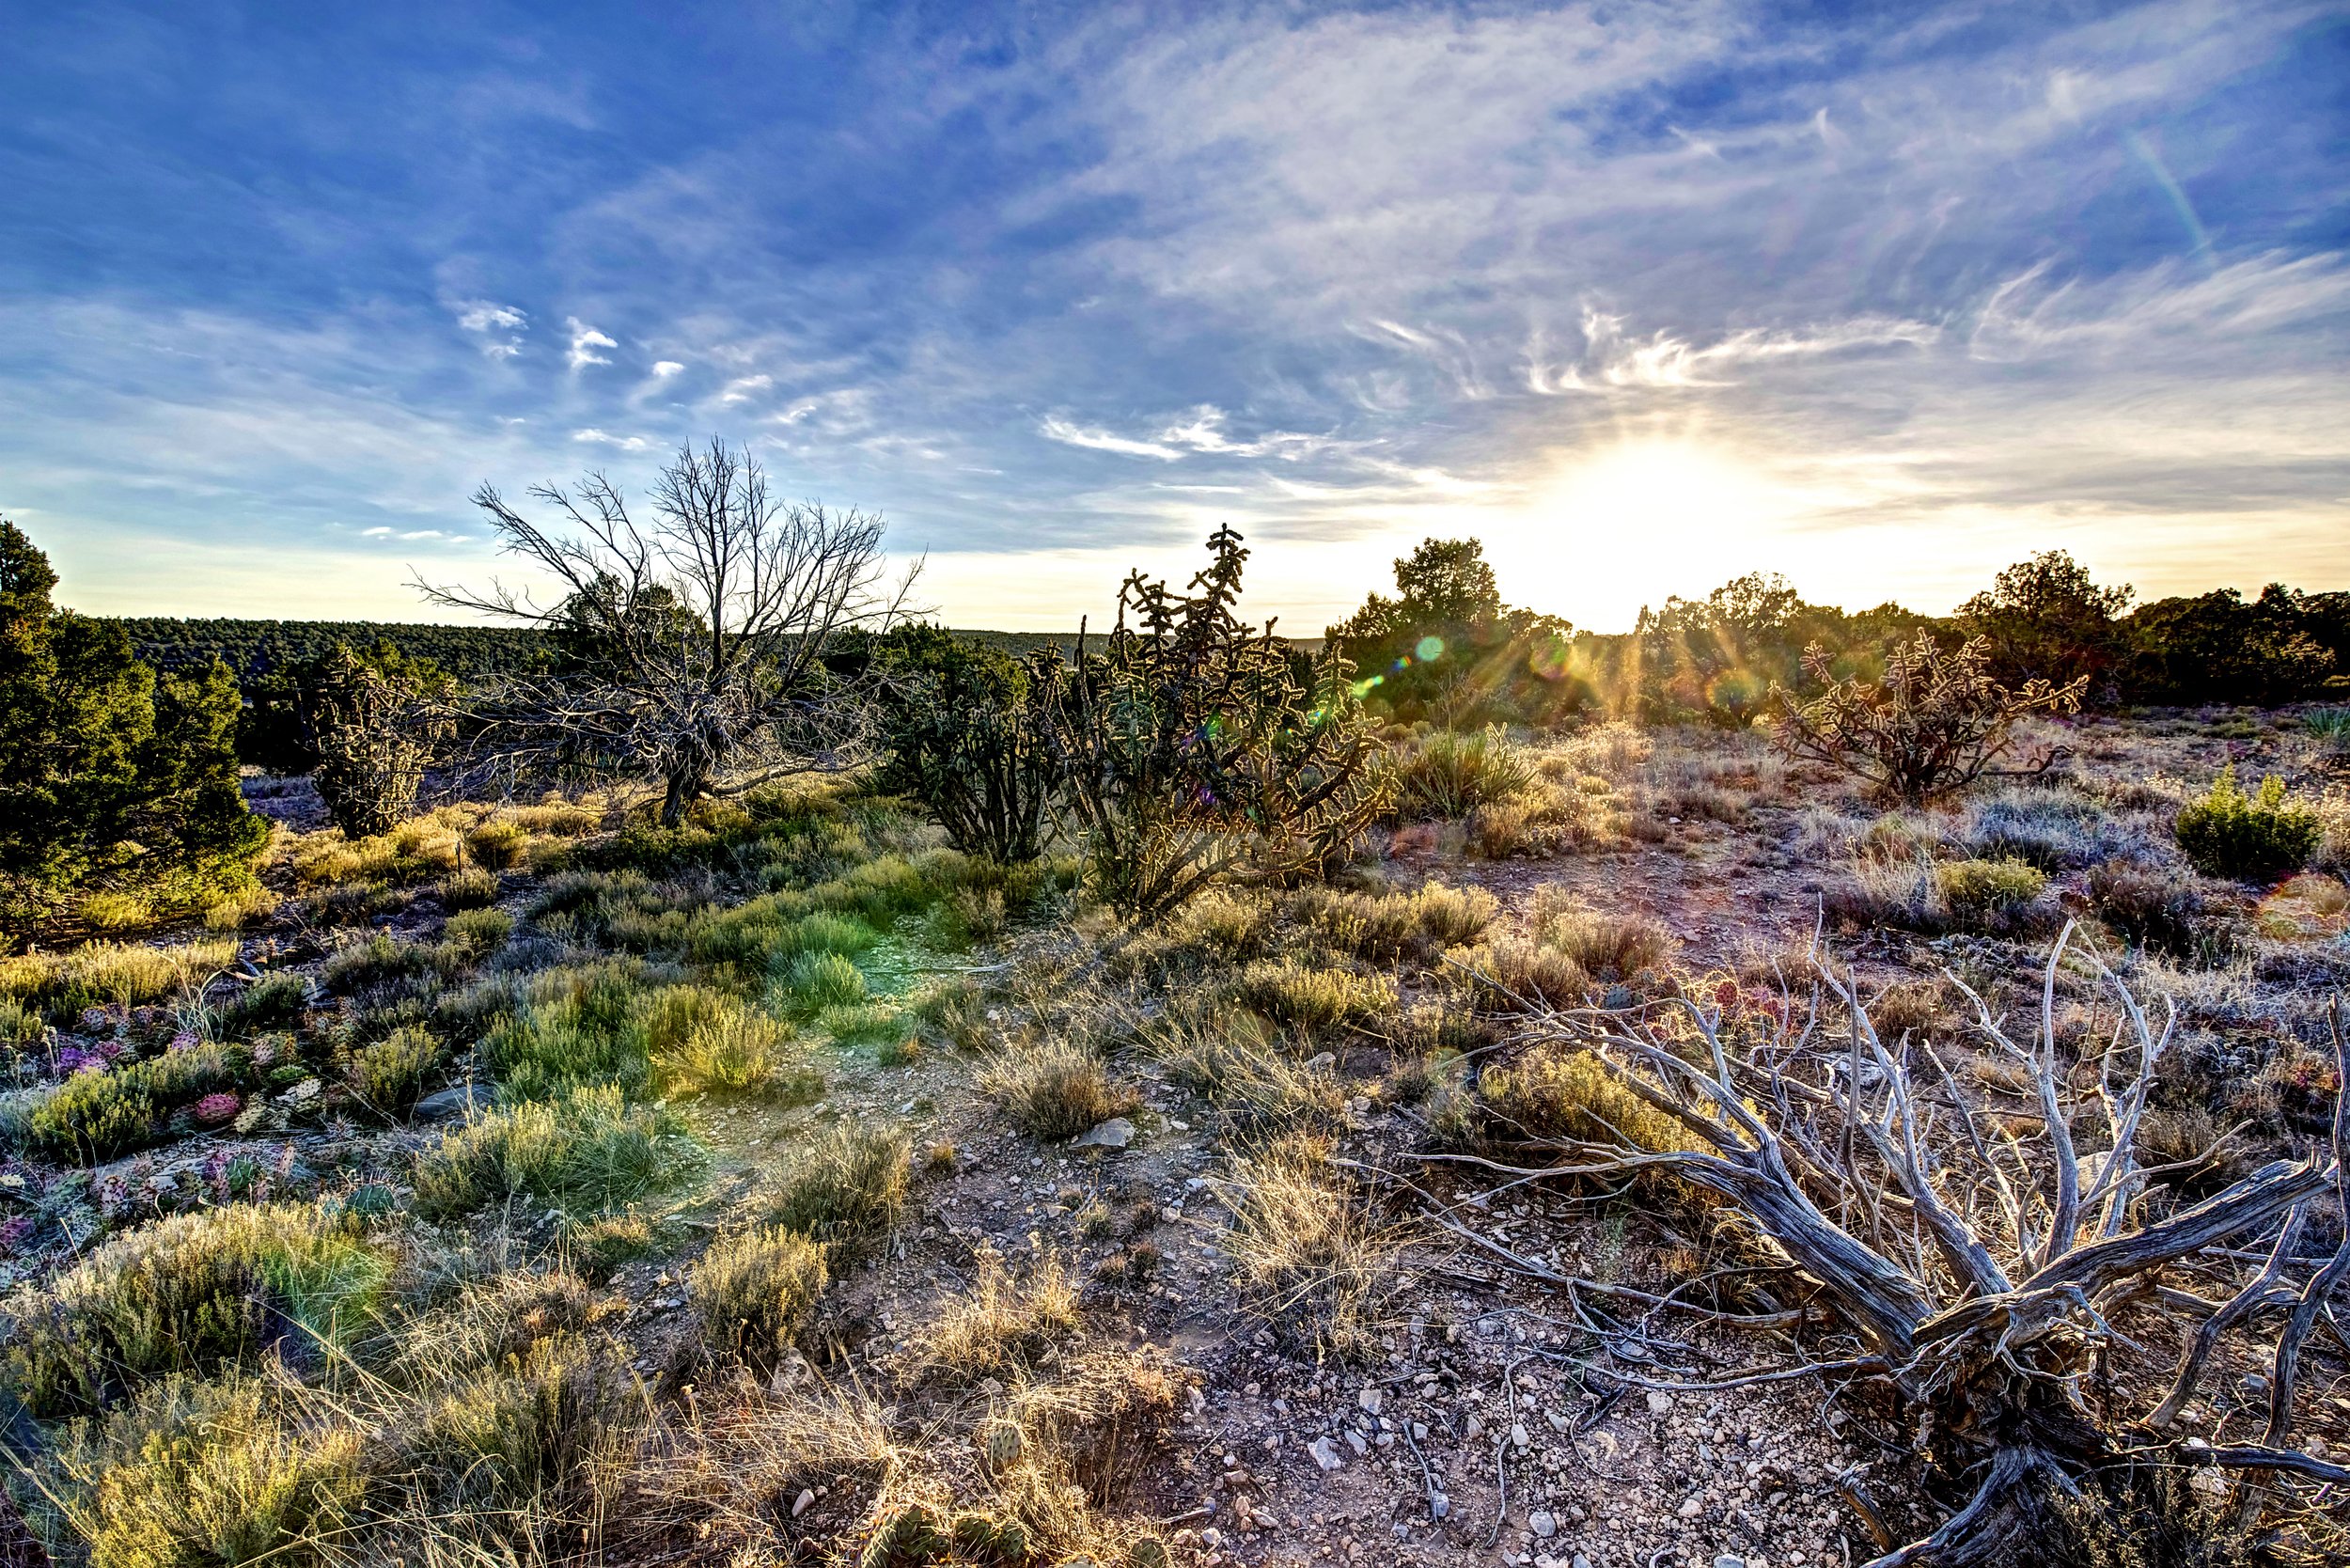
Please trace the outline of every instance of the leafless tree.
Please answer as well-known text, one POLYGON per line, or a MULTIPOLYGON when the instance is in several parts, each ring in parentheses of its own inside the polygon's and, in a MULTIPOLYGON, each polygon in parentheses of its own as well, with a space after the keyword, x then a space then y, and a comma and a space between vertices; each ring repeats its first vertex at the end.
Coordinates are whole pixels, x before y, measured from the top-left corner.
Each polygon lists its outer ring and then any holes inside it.
MULTIPOLYGON (((2339 1089, 2330 1141, 2266 1166, 2202 1202, 2170 1207, 2136 1149, 2155 1065, 2173 1038, 2174 1011, 2154 1020, 2104 964, 2076 955, 2119 1024, 2109 1041, 2060 1042, 2059 996, 2071 927, 2046 958, 2036 1031, 2019 1043, 1982 997, 1965 988, 1981 1044, 2013 1067, 2012 1097, 1962 1082, 1930 1042, 1881 1040, 1853 977, 1816 954, 1809 1004, 1791 994, 1788 1023, 1734 1018, 1697 996, 1634 1010, 1532 1008, 1528 1036, 1546 1048, 1590 1051, 1612 1079, 1686 1135, 1641 1143, 1622 1134, 1532 1145, 1549 1165, 1441 1153, 1425 1156, 1526 1178, 1611 1178, 1663 1169, 1706 1190, 1810 1291, 1811 1312, 1716 1312, 1724 1327, 1782 1331, 1809 1318, 1826 1331, 1808 1351, 1726 1382, 1831 1374, 1889 1390, 1957 1507, 1930 1536, 1898 1547, 1888 1538, 1878 1568, 2065 1561, 2084 1528, 2184 1527, 2199 1549, 2253 1538, 2289 1515, 2323 1528, 2339 1550, 2350 1469, 2291 1445, 2304 1350, 2350 1268, 2345 1133, 2339 1089), (2242 1440, 2213 1441, 2178 1422, 2227 1336, 2264 1367, 2266 1419, 2242 1440), (2115 1372, 2117 1362, 2151 1354, 2133 1335, 2186 1341, 2160 1401, 2115 1372), (2304 1237, 2325 1230, 2343 1239, 2313 1258, 2301 1253, 2304 1237)), ((1633 1384, 1658 1380, 1654 1357, 1636 1356, 1614 1374, 1633 1384)), ((1533 1274, 1545 1267, 1454 1227, 1533 1274)))
POLYGON ((882 520, 869 513, 772 501, 763 471, 748 453, 713 439, 704 450, 685 446, 660 472, 647 522, 634 518, 619 488, 600 471, 571 487, 535 486, 529 494, 561 513, 553 526, 526 518, 486 483, 474 495, 508 552, 556 581, 561 596, 550 604, 495 580, 486 591, 415 583, 431 603, 536 625, 547 631, 564 666, 552 675, 510 679, 482 694, 466 713, 476 761, 511 776, 634 771, 661 781, 663 823, 675 823, 693 798, 733 793, 789 773, 853 766, 870 754, 870 724, 861 695, 829 675, 822 659, 833 639, 850 627, 883 627, 901 611, 913 572, 892 590, 885 582, 882 520))

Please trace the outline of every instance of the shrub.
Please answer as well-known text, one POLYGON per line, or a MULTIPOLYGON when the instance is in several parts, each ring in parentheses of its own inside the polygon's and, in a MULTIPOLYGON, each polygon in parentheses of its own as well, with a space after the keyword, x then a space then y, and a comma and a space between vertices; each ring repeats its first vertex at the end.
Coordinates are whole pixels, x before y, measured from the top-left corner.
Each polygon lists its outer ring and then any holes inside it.
POLYGON ((716 1241, 689 1272, 689 1297, 700 1316, 705 1342, 714 1351, 741 1356, 756 1365, 767 1365, 798 1336, 828 1281, 824 1248, 799 1233, 777 1226, 746 1231, 716 1241))
POLYGON ((312 1205, 238 1204, 164 1217, 106 1242, 40 1292, 10 1303, 14 1329, 6 1362, 10 1382, 28 1408, 45 1418, 101 1408, 122 1390, 171 1372, 205 1373, 255 1357, 291 1328, 327 1343, 346 1343, 371 1324, 389 1265, 386 1257, 312 1205))
POLYGON ((96 1165, 145 1145, 153 1137, 156 1109, 141 1074, 126 1070, 119 1072, 79 1072, 69 1076, 32 1113, 27 1131, 32 1151, 53 1161, 96 1165))
POLYGON ((355 1096, 383 1116, 403 1120, 422 1095, 441 1059, 441 1043, 425 1028, 412 1026, 396 1028, 384 1040, 354 1050, 347 1078, 355 1096))
POLYGON ((1366 958, 1387 963, 1408 959, 1424 962, 1446 949, 1473 941, 1484 932, 1498 913, 1498 902, 1491 893, 1479 887, 1457 889, 1432 881, 1411 894, 1324 893, 1308 906, 1311 917, 1337 944, 1366 958))
POLYGON ((2256 794, 2248 796, 2237 784, 2232 766, 2216 778, 2208 794, 2183 808, 2173 828, 2181 850, 2197 869, 2209 876, 2264 883, 2304 868, 2320 844, 2324 828, 2316 811, 2287 799, 2283 780, 2274 776, 2264 777, 2256 794))
POLYGON ((1017 1047, 991 1066, 979 1079, 981 1090, 1000 1097, 1014 1121, 1031 1137, 1051 1139, 1073 1137, 1097 1124, 1134 1108, 1139 1100, 1131 1089, 1113 1083, 1100 1058, 1077 1042, 1058 1034, 1041 1042, 1017 1047))
POLYGON ((218 933, 235 932, 259 923, 276 911, 281 902, 278 895, 258 885, 228 892, 206 903, 202 913, 207 929, 218 933))
POLYGON ((281 972, 263 976, 225 1006, 221 1012, 221 1026, 224 1032, 234 1037, 283 1026, 298 1019, 309 1005, 309 982, 300 975, 281 972))
POLYGON ((1081 645, 1068 666, 1056 649, 1040 652, 1027 671, 1073 822, 1086 836, 1091 884, 1111 907, 1140 921, 1156 920, 1244 863, 1282 875, 1312 874, 1338 861, 1382 808, 1386 788, 1372 768, 1378 747, 1337 650, 1326 649, 1308 684, 1299 682, 1287 651, 1269 632, 1251 631, 1234 614, 1247 552, 1229 526, 1209 540, 1213 561, 1181 593, 1135 572, 1120 588, 1119 624, 1099 653, 1081 645))
POLYGON ((1938 891, 1954 922, 1965 925, 2004 920, 2040 898, 2049 882, 2043 870, 2019 859, 1963 859, 1940 864, 1934 870, 1938 891))
POLYGON ((1336 1074, 1323 1066, 1300 1061, 1277 1047, 1266 1027, 1243 1014, 1239 1018, 1204 1016, 1203 1010, 1179 1009, 1147 1033, 1145 1041, 1182 1086, 1214 1102, 1238 1121, 1277 1127, 1338 1119, 1344 1112, 1348 1089, 1336 1074))
POLYGON ((649 1080, 650 1054, 642 1001, 634 972, 618 963, 545 972, 532 980, 528 1006, 495 1022, 482 1041, 482 1054, 489 1069, 515 1100, 549 1099, 572 1087, 611 1085, 631 1095, 642 1090, 649 1080))
POLYGON ((1510 800, 1532 788, 1538 775, 1530 758, 1509 741, 1505 730, 1498 725, 1467 735, 1439 729, 1405 749, 1392 763, 1396 785, 1396 811, 1403 820, 1455 820, 1468 816, 1479 808, 1510 800))
POLYGON ((904 1133, 843 1125, 809 1145, 775 1201, 772 1217, 776 1223, 818 1241, 854 1247, 873 1239, 895 1224, 905 1201, 911 1161, 910 1143, 904 1133))
POLYGON ((2092 868, 2085 882, 2090 906, 2107 926, 2131 946, 2160 951, 2183 960, 2223 961, 2233 945, 2224 921, 2215 920, 2204 899, 2190 878, 2118 858, 2092 868))
POLYGON ((657 1070, 671 1088, 693 1092, 745 1093, 766 1089, 785 1068, 791 1031, 788 1025, 751 1011, 728 998, 719 998, 720 1004, 692 1018, 665 1043, 665 1027, 658 999, 651 1031, 657 1070))
POLYGON ((1480 1005, 1517 1011, 1532 1005, 1573 1006, 1582 999, 1592 984, 1592 978, 1576 961, 1544 944, 1502 936, 1447 953, 1448 973, 1480 1005))
POLYGON ((699 1167, 699 1153, 680 1116, 665 1108, 630 1105, 616 1088, 581 1086, 553 1102, 533 1101, 494 1109, 448 1133, 418 1158, 415 1184, 418 1209, 433 1216, 458 1214, 518 1192, 577 1213, 613 1209, 681 1183, 699 1167))
POLYGON ((2312 709, 2302 716, 2302 724, 2324 753, 2332 758, 2350 757, 2350 708, 2312 709))
POLYGON ((1775 687, 1775 739, 1782 754, 1823 761, 1864 779, 1890 797, 1912 807, 1965 788, 1988 773, 2045 771, 2057 753, 2044 753, 2025 769, 1997 768, 2013 751, 2014 724, 2033 712, 2076 713, 2090 678, 2084 675, 2060 687, 2034 678, 2013 691, 1990 677, 1990 645, 1979 637, 1947 652, 1923 627, 1913 641, 1889 650, 1881 680, 1836 679, 1828 651, 1817 644, 1806 650, 1805 669, 1826 689, 1809 702, 1775 687))
POLYGON ((97 931, 115 932, 133 930, 148 924, 153 917, 149 900, 141 895, 119 892, 94 892, 84 897, 75 912, 82 924, 97 931))
POLYGON ((1528 1138, 1624 1143, 1652 1152, 1698 1152, 1707 1147, 1675 1119, 1635 1095, 1587 1051, 1539 1053, 1512 1066, 1488 1068, 1480 1078, 1479 1090, 1489 1108, 1528 1138))
POLYGON ((1535 906, 1537 941, 1596 980, 1625 982, 1643 973, 1658 974, 1669 964, 1678 947, 1670 932, 1655 919, 1639 914, 1613 915, 1574 907, 1546 888, 1535 906))
POLYGON ((880 711, 888 758, 876 780, 881 788, 917 800, 936 817, 955 848, 1007 863, 1032 861, 1040 855, 1048 814, 1059 783, 1058 762, 1025 672, 1008 655, 928 625, 910 623, 877 640, 875 662, 884 672, 880 711))
POLYGON ((411 659, 387 640, 364 652, 340 643, 323 658, 305 686, 306 717, 320 757, 313 779, 336 824, 351 839, 389 832, 413 811, 426 771, 454 729, 438 708, 455 685, 431 659, 411 659))

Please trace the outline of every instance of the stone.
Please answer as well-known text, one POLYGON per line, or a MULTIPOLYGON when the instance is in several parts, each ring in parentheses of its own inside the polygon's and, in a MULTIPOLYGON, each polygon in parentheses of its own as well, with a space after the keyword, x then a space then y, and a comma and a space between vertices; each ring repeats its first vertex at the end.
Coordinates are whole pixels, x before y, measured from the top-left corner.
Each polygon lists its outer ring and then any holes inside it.
POLYGON ((1582 1552, 1576 1552, 1572 1558, 1570 1568, 1593 1568, 1589 1560, 1582 1552))
POLYGON ((816 1500, 816 1494, 812 1489, 803 1488, 796 1497, 791 1509, 791 1517, 797 1518, 808 1509, 816 1500))
POLYGON ((1652 1414, 1662 1415, 1670 1411, 1674 1403, 1669 1393, 1660 1389, 1652 1389, 1647 1392, 1646 1398, 1648 1408, 1652 1414))
POLYGON ((418 1122, 431 1122, 462 1118, 478 1105, 486 1105, 492 1093, 486 1086, 470 1083, 462 1083, 443 1090, 417 1101, 412 1112, 413 1120, 418 1122))
POLYGON ((1359 1409, 1376 1417, 1383 1408, 1384 1391, 1376 1387, 1368 1387, 1358 1391, 1357 1402, 1359 1409))
POLYGON ((1554 1514, 1546 1511, 1537 1511, 1528 1515, 1528 1527, 1537 1538, 1548 1539, 1556 1535, 1558 1529, 1558 1522, 1554 1514))
POLYGON ((1134 1124, 1124 1117, 1111 1119, 1096 1125, 1073 1140, 1072 1148, 1095 1147, 1116 1150, 1125 1149, 1132 1141, 1135 1134, 1134 1124))
POLYGON ((1321 1470, 1327 1472, 1340 1468, 1343 1462, 1327 1435, 1316 1437, 1308 1447, 1308 1451, 1321 1470))
POLYGON ((1744 1559, 1736 1555, 1729 1554, 1716 1555, 1713 1560, 1713 1568, 1747 1568, 1744 1559))
POLYGON ((1370 1450, 1370 1445, 1360 1432, 1349 1428, 1343 1435, 1347 1442, 1358 1457, 1367 1456, 1370 1450))
POLYGON ((1681 1504, 1677 1512, 1677 1516, 1682 1519, 1689 1520, 1697 1518, 1702 1511, 1702 1500, 1699 1496, 1693 1495, 1681 1504))

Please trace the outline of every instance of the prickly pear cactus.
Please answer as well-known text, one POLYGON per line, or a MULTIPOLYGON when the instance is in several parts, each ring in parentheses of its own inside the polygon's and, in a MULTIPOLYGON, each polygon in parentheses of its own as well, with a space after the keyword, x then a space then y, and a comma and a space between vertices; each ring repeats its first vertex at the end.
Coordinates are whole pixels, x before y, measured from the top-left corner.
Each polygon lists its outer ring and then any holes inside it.
POLYGON ((1026 1450, 1026 1438, 1020 1427, 1013 1421, 998 1419, 988 1423, 982 1434, 982 1451, 987 1464, 993 1469, 1000 1471, 1017 1464, 1026 1450))

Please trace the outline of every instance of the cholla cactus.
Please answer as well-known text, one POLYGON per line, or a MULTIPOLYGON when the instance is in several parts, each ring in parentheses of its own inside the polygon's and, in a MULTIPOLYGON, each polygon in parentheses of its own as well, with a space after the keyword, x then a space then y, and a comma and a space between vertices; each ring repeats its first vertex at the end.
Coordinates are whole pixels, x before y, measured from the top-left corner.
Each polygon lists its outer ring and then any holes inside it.
POLYGON ((2013 691, 1989 676, 1990 644, 1979 637, 1947 651, 1922 628, 1913 641, 1891 648, 1882 680, 1834 679, 1828 652, 1816 643, 1806 650, 1805 669, 1826 688, 1811 701, 1800 701, 1782 688, 1774 687, 1775 739, 1782 754, 1827 762, 1867 779, 1886 794, 1912 807, 1963 789, 1985 775, 2020 775, 2043 772, 2066 752, 2051 747, 2022 767, 1997 767, 2013 751, 2014 723, 2031 713, 2076 713, 2089 681, 2086 675, 2059 688, 2036 678, 2013 691))

